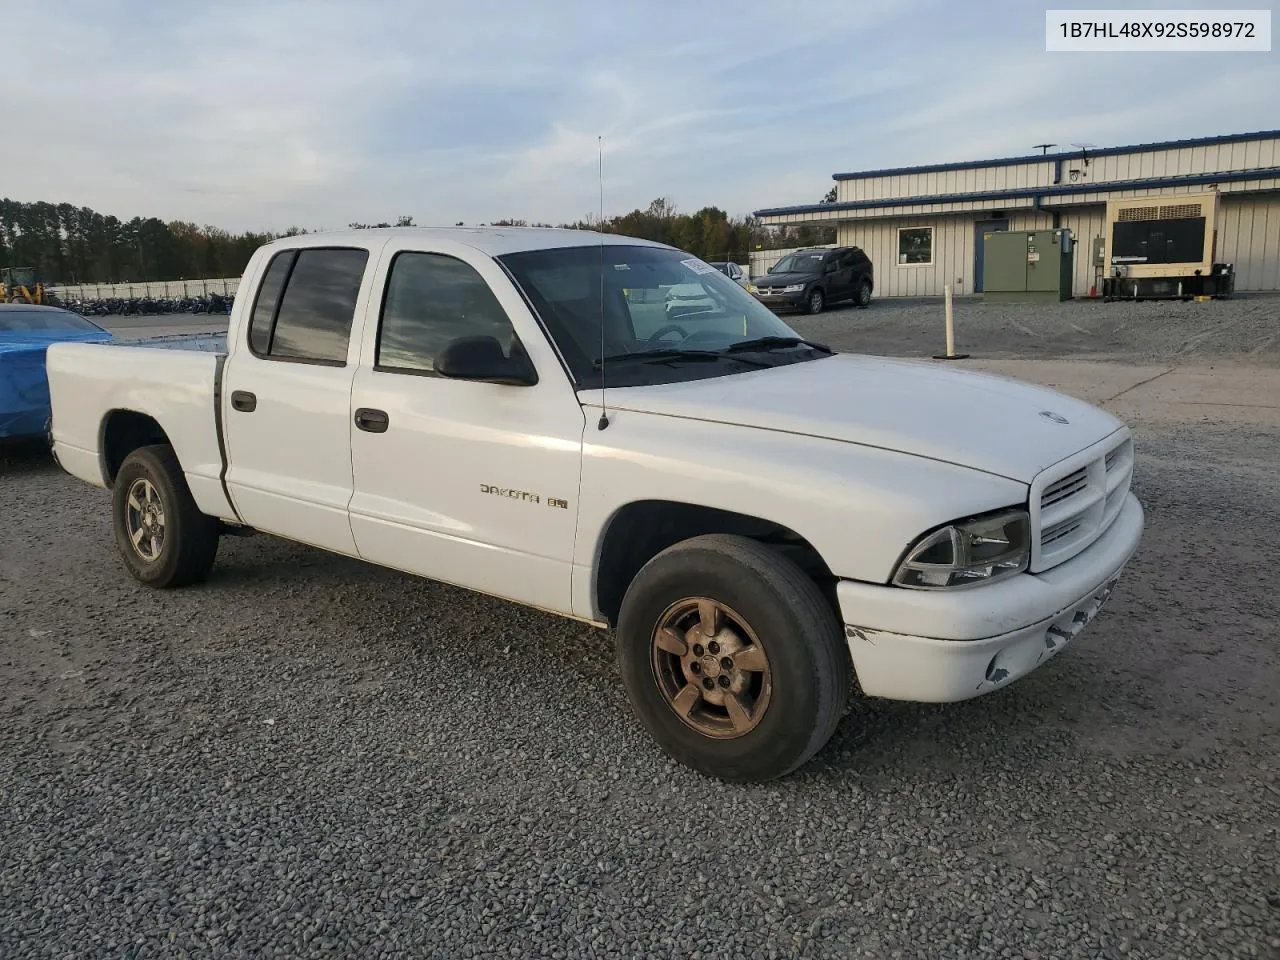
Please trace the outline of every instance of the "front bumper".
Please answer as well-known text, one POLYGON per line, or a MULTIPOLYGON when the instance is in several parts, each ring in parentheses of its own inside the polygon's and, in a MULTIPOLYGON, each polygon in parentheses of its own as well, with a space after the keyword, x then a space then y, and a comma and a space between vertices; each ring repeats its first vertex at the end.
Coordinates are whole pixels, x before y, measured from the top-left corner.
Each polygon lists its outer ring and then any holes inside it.
POLYGON ((793 293, 765 294, 758 287, 753 296, 762 304, 773 309, 799 309, 807 303, 806 291, 802 291, 793 293))
POLYGON ((1091 623, 1107 600, 1141 537, 1145 517, 1138 500, 1130 493, 1122 510, 1107 532, 1077 557, 1039 575, 1023 574, 998 583, 954 591, 918 591, 846 581, 838 583, 837 591, 854 668, 863 692, 870 696, 926 702, 948 702, 972 698, 998 689, 1025 675, 1060 652, 1091 623))

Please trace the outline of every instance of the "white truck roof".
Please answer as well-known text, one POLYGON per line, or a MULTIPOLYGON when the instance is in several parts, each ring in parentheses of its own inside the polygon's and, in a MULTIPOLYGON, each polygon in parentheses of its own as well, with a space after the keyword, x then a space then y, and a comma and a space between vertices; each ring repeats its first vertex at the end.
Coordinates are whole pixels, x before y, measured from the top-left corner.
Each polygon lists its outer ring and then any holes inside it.
POLYGON ((396 238, 415 238, 425 240, 444 240, 468 245, 490 256, 552 248, 606 245, 648 246, 666 248, 665 244, 621 235, 571 229, 526 227, 392 227, 310 233, 278 239, 267 245, 274 248, 325 245, 348 245, 368 246, 378 241, 396 238))

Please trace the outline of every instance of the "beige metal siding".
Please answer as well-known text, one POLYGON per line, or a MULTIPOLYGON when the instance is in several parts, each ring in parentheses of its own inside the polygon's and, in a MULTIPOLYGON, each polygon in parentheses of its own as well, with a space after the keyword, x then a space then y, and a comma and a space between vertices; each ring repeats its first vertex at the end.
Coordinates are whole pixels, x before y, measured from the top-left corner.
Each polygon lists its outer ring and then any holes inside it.
POLYGON ((1050 214, 1033 210, 1028 210, 1009 216, 1009 230, 1014 231, 1046 229, 1052 227, 1052 219, 1050 214))
MULTIPOLYGON (((1128 153, 1091 157, 1087 167, 1079 155, 1062 158, 1063 183, 1101 183, 1122 180, 1234 171, 1280 164, 1280 138, 1265 140, 1159 150, 1133 151, 1128 153), (1073 182, 1070 176, 1072 168, 1080 172, 1073 182)), ((985 166, 929 173, 863 178, 838 182, 837 195, 840 201, 915 197, 1053 185, 1054 161, 985 166)))
POLYGON ((1064 158, 1063 163, 1063 183, 1100 183, 1147 178, 1236 171, 1276 165, 1280 150, 1280 139, 1271 138, 1265 140, 1148 151, 1140 151, 1090 158, 1087 167, 1079 156, 1064 158), (1072 168, 1080 172, 1074 182, 1070 176, 1072 168))
POLYGON ((1052 162, 1035 162, 1026 164, 977 167, 918 174, 904 174, 837 181, 837 199, 842 202, 861 200, 920 197, 1027 187, 1052 184, 1053 166, 1052 162))
POLYGON ((1266 194, 1247 197, 1224 197, 1220 207, 1216 258, 1221 262, 1235 263, 1236 289, 1242 291, 1280 290, 1280 194, 1266 194))
POLYGON ((908 218, 882 222, 853 221, 841 223, 838 230, 838 243, 862 247, 874 264, 876 296, 889 297, 942 296, 944 283, 953 283, 957 294, 972 293, 974 219, 965 217, 908 218), (933 227, 933 263, 926 265, 898 265, 897 260, 897 236, 899 228, 933 227))
POLYGON ((1092 263, 1092 239, 1103 235, 1106 208, 1103 204, 1098 206, 1073 208, 1061 212, 1061 226, 1071 230, 1075 241, 1074 251, 1072 293, 1075 297, 1087 297, 1091 287, 1096 284, 1100 287, 1099 275, 1092 263))
MULTIPOLYGON (((998 207, 1006 211, 1032 208, 1031 198, 1018 198, 1004 203, 988 200, 922 204, 904 204, 899 206, 850 211, 822 211, 761 218, 764 225, 825 221, 855 217, 859 219, 930 215, 967 212, 984 213, 998 207)), ((1051 209, 1065 207, 1064 198, 1073 206, 1103 203, 1109 198, 1123 199, 1150 196, 1163 196, 1205 192, 1206 185, 1188 185, 1171 187, 1103 191, 1075 194, 1067 198, 1050 196, 1045 198, 1045 205, 1051 209)), ((1219 184, 1219 190, 1224 196, 1228 195, 1280 190, 1280 178, 1234 181, 1219 184)))
MULTIPOLYGON (((944 284, 951 281, 957 294, 972 294, 974 285, 974 247, 975 221, 987 218, 984 210, 981 216, 884 218, 840 222, 837 242, 863 247, 875 265, 877 297, 941 296, 944 284), (897 230, 901 227, 933 226, 934 230, 934 261, 931 265, 903 266, 897 264, 897 230)), ((1236 288, 1241 291, 1280 290, 1280 192, 1260 195, 1224 197, 1218 218, 1218 260, 1235 264, 1237 279, 1236 288)), ((1086 297, 1099 278, 1091 260, 1093 238, 1104 234, 1105 206, 1100 204, 1059 209, 1061 226, 1072 230, 1075 243, 1073 270, 1073 297, 1086 297)), ((1011 230, 1047 229, 1053 224, 1049 212, 1007 211, 1011 230)))
MULTIPOLYGON (((1036 211, 1030 197, 924 203, 905 202, 925 197, 1052 185, 1054 161, 863 178, 837 182, 837 197, 842 202, 898 199, 899 205, 871 209, 762 218, 765 225, 839 219, 839 241, 864 247, 876 265, 877 296, 940 296, 944 283, 953 282, 960 293, 973 292, 974 224, 999 209, 1009 218, 1011 230, 1042 229, 1052 226, 1051 211, 1058 210, 1061 226, 1070 228, 1077 242, 1073 279, 1074 296, 1086 296, 1098 277, 1091 262, 1092 239, 1104 231, 1106 199, 1162 197, 1205 192, 1206 184, 1107 191, 1106 182, 1280 167, 1280 137, 1262 140, 1158 150, 1142 150, 1091 158, 1087 170, 1078 157, 1062 158, 1063 183, 1071 184, 1070 169, 1081 170, 1075 184, 1099 184, 1096 192, 1044 197, 1045 211, 1036 211), (912 226, 934 227, 934 263, 921 266, 897 265, 897 229, 912 226)), ((1235 263, 1238 290, 1280 290, 1280 178, 1218 183, 1223 199, 1219 209, 1217 259, 1235 263)))
MULTIPOLYGON (((1063 183, 1080 185, 1138 179, 1267 168, 1280 165, 1280 138, 1201 147, 1139 152, 1094 158, 1086 169, 1078 158, 1063 159, 1063 183), (1069 173, 1074 168, 1081 173, 1073 182, 1069 173)), ((894 199, 908 200, 928 196, 951 195, 1052 185, 1053 162, 980 167, 930 173, 837 181, 837 200, 841 202, 894 199)), ((845 212, 843 216, 901 216, 989 209, 994 205, 1006 208, 1031 204, 1021 198, 1017 201, 963 201, 947 203, 915 204, 865 211, 845 212)), ((1191 193, 1205 190, 1202 184, 1141 190, 1107 191, 1072 195, 1069 200, 1072 205, 1104 202, 1108 194, 1117 197, 1134 197, 1162 193, 1191 193)), ((1280 180, 1230 181, 1219 185, 1222 194, 1280 189, 1280 180)), ((765 224, 793 223, 832 219, 842 215, 826 211, 764 218, 765 224)))

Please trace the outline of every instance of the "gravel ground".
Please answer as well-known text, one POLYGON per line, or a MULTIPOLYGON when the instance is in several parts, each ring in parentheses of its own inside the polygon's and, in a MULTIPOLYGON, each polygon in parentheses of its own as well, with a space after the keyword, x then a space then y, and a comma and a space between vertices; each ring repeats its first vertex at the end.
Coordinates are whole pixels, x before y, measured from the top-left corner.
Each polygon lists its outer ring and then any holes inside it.
MULTIPOLYGON (((1081 300, 1049 304, 987 304, 971 297, 955 301, 956 351, 989 358, 1073 358, 1138 362, 1169 361, 1197 362, 1238 356, 1253 364, 1280 365, 1280 295, 1243 295, 1229 300, 1205 302, 1112 302, 1081 300)), ((945 350, 944 312, 941 300, 875 300, 867 311, 844 306, 815 317, 787 317, 801 334, 843 350, 890 356, 930 356, 945 350)))
MULTIPOLYGON (((1280 599, 1264 585, 1280 523, 1275 434, 1231 425, 1142 427, 1135 488, 1148 509, 1148 534, 1108 610, 1067 654, 996 695, 952 706, 856 701, 828 748, 791 779, 760 787, 719 786, 665 760, 630 716, 603 632, 265 536, 226 540, 209 583, 173 593, 146 590, 128 579, 112 549, 108 496, 63 476, 37 448, 8 450, 0 467, 0 637, 0 957, 747 957, 1280 958, 1280 652, 1274 640, 1280 599)), ((887 323, 896 307, 880 304, 863 316, 887 323)))

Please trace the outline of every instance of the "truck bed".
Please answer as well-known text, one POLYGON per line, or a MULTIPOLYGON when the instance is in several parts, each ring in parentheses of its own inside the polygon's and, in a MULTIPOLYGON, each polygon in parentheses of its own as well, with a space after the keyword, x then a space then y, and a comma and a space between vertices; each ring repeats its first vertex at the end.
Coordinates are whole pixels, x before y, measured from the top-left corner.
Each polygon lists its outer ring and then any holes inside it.
POLYGON ((113 467, 111 451, 102 449, 107 428, 123 419, 159 442, 168 441, 174 447, 197 505, 208 515, 230 518, 234 515, 222 486, 223 454, 219 436, 217 386, 226 343, 226 334, 194 334, 105 343, 57 343, 49 349, 46 362, 52 402, 51 437, 55 456, 67 472, 97 486, 109 486, 113 467))
POLYGON ((160 349, 206 352, 222 355, 226 353, 227 333, 191 333, 149 337, 140 337, 129 339, 116 338, 114 345, 130 347, 152 347, 160 349))

